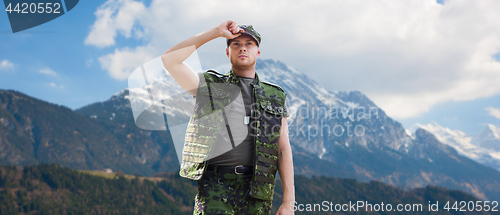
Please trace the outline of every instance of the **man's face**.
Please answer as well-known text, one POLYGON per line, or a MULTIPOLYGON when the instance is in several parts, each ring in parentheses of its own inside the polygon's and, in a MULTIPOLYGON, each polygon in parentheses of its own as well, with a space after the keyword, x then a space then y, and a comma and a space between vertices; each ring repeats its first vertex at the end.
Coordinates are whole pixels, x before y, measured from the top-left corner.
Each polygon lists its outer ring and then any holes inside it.
POLYGON ((238 67, 247 67, 255 65, 256 60, 259 55, 260 57, 260 51, 255 40, 250 36, 246 34, 243 34, 238 37, 231 40, 229 46, 226 50, 226 53, 229 58, 232 65, 238 67))

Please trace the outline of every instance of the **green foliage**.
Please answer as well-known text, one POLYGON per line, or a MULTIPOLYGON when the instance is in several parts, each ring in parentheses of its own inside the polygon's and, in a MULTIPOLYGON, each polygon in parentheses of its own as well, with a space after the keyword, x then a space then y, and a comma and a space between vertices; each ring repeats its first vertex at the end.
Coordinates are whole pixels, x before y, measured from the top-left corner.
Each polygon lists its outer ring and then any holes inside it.
POLYGON ((1 183, 0 190, 0 214, 126 214, 191 214, 186 205, 180 205, 173 199, 167 197, 167 193, 163 191, 153 182, 136 177, 131 180, 124 177, 117 177, 115 180, 79 172, 71 169, 54 164, 40 164, 36 166, 27 166, 20 170, 13 166, 0 166, 0 179, 1 183))
MULTIPOLYGON (((0 166, 0 214, 192 214, 197 187, 195 183, 180 177, 178 172, 165 174, 160 178, 148 178, 126 175, 108 178, 74 170, 54 164, 41 164, 22 168, 14 166, 0 166)), ((325 176, 308 178, 300 175, 295 175, 296 201, 303 204, 320 204, 324 201, 340 204, 359 201, 367 201, 374 204, 387 203, 394 205, 399 204, 423 204, 423 211, 417 212, 404 212, 404 214, 458 214, 441 210, 437 213, 428 211, 428 202, 465 201, 477 201, 478 199, 464 192, 431 186, 406 191, 377 181, 372 181, 368 183, 361 183, 353 179, 334 178, 325 176)), ((273 204, 273 215, 281 204, 283 197, 282 185, 278 179, 276 186, 273 204)), ((383 212, 371 213, 358 211, 358 214, 397 214, 397 212, 383 212)), ((459 214, 490 214, 474 212, 461 212, 459 214)), ((335 214, 323 211, 309 213, 335 214)))
POLYGON ((178 172, 174 173, 167 177, 168 180, 164 180, 157 183, 157 186, 163 190, 168 193, 174 198, 175 198, 177 203, 184 205, 193 206, 194 204, 194 197, 197 191, 197 187, 194 183, 189 180, 180 177, 178 172))
MULTIPOLYGON (((393 186, 376 181, 372 181, 368 183, 360 183, 353 179, 333 178, 325 176, 314 176, 310 178, 298 175, 295 175, 295 182, 296 202, 299 204, 320 204, 324 201, 332 202, 334 204, 345 204, 351 202, 363 201, 373 204, 388 203, 396 207, 397 204, 422 204, 423 211, 408 211, 402 212, 389 211, 367 212, 363 210, 354 212, 349 212, 345 214, 427 214, 431 215, 440 214, 494 214, 489 212, 469 211, 464 212, 458 211, 447 211, 443 209, 443 205, 440 206, 439 212, 428 211, 428 202, 434 203, 439 200, 440 204, 448 201, 452 202, 457 201, 472 201, 474 202, 480 200, 462 191, 450 190, 440 187, 430 186, 406 191, 393 186)), ((273 200, 273 210, 276 212, 282 201, 282 186, 278 182, 275 192, 275 197, 273 200)), ((336 211, 320 212, 299 212, 298 214, 306 213, 309 214, 342 214, 336 211)))

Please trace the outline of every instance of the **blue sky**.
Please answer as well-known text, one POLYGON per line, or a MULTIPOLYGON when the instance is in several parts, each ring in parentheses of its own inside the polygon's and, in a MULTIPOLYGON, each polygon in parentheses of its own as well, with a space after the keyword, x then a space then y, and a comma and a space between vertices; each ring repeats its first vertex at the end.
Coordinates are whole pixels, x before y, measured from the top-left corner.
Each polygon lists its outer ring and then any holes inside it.
POLYGON ((85 46, 83 42, 91 26, 95 20, 94 12, 103 1, 80 1, 78 5, 70 12, 54 20, 39 26, 12 35, 7 13, 0 13, 0 37, 2 41, 0 45, 0 61, 7 60, 14 64, 14 69, 0 70, 0 88, 17 90, 34 97, 54 103, 63 105, 74 109, 93 102, 106 100, 120 89, 126 88, 126 82, 113 79, 100 69, 99 65, 94 63, 87 67, 86 61, 102 54, 108 50, 85 46), (48 68, 56 73, 56 75, 45 74, 38 71, 48 68))
MULTIPOLYGON (((303 5, 302 1, 275 1, 271 3, 264 1, 255 1, 256 12, 244 11, 245 5, 239 3, 200 1, 189 3, 182 1, 156 1, 111 0, 107 1, 81 1, 72 11, 52 21, 25 31, 12 34, 6 13, 0 13, 0 89, 13 89, 43 100, 75 109, 94 102, 107 100, 113 94, 127 87, 126 74, 143 62, 160 55, 164 50, 180 41, 229 19, 242 23, 253 24, 263 34, 262 58, 279 60, 305 73, 329 90, 358 90, 364 93, 391 116, 408 128, 415 123, 426 124, 433 120, 445 127, 461 130, 469 134, 478 134, 489 122, 500 128, 500 120, 489 113, 492 108, 500 109, 500 90, 495 81, 499 80, 500 42, 500 31, 495 18, 500 18, 497 12, 500 8, 498 1, 444 1, 439 4, 434 1, 415 0, 390 4, 385 1, 374 1, 367 3, 360 1, 333 1, 303 5), (110 16, 96 17, 96 11, 111 12, 110 16), (126 54, 137 55, 137 58, 127 58, 126 54), (99 21, 107 24, 97 28, 99 21)), ((202 47, 198 52, 203 68, 210 68, 228 62, 223 53, 224 39, 217 39, 202 47)))

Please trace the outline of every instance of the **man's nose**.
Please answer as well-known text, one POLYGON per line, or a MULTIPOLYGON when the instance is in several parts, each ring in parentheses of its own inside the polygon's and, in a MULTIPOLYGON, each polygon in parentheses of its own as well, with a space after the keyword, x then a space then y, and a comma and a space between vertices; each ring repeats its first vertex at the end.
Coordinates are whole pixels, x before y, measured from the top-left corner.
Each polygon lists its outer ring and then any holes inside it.
POLYGON ((246 46, 242 45, 240 47, 240 51, 246 51, 246 46))

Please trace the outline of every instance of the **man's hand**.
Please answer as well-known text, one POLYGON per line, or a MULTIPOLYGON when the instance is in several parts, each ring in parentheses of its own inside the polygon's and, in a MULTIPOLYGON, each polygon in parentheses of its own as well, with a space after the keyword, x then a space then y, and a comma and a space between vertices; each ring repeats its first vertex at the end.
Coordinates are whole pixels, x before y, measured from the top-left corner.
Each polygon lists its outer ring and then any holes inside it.
POLYGON ((240 31, 243 31, 243 29, 239 28, 236 22, 229 20, 222 23, 217 27, 216 28, 222 38, 223 37, 229 39, 233 39, 241 35, 240 31))
POLYGON ((279 208, 276 214, 277 215, 294 215, 294 211, 292 210, 290 205, 282 204, 279 208))

